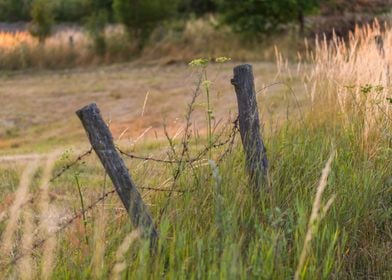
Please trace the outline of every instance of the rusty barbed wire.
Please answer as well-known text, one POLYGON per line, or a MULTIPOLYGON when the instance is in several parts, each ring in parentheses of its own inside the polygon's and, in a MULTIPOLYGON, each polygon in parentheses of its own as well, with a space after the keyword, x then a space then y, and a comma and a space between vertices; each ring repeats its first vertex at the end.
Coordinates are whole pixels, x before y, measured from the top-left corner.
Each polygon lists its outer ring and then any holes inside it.
POLYGON ((226 139, 220 142, 218 142, 219 138, 215 140, 216 141, 212 143, 199 152, 198 155, 193 158, 189 159, 177 160, 169 160, 146 156, 142 156, 126 152, 118 147, 117 145, 116 149, 120 152, 119 153, 129 158, 134 159, 146 161, 150 161, 160 163, 172 164, 191 163, 195 163, 195 162, 203 160, 203 156, 209 152, 212 149, 218 148, 224 146, 228 144, 232 141, 233 135, 238 129, 238 116, 234 122, 233 121, 233 126, 232 131, 226 139))
POLYGON ((67 171, 74 166, 80 161, 91 154, 93 150, 92 146, 88 151, 85 152, 78 156, 75 160, 70 163, 69 163, 62 167, 60 171, 51 178, 50 180, 51 184, 53 182, 60 177, 67 171))
MULTIPOLYGON (((122 154, 130 158, 163 163, 193 163, 201 160, 204 155, 208 153, 211 149, 220 147, 229 144, 229 146, 221 155, 216 162, 219 164, 225 156, 231 152, 234 144, 236 135, 238 131, 238 116, 233 123, 233 126, 230 134, 225 140, 218 142, 219 139, 201 151, 199 153, 195 158, 181 161, 177 160, 164 160, 151 157, 145 157, 127 153, 117 147, 117 150, 122 154)), ((109 196, 115 193, 117 190, 112 190, 105 193, 83 210, 80 211, 61 224, 57 230, 44 238, 34 243, 31 249, 27 252, 20 253, 15 255, 10 262, 2 266, 2 270, 14 264, 28 254, 39 248, 50 238, 63 231, 88 212, 92 210, 101 202, 109 196)), ((92 153, 93 149, 91 148, 80 155, 73 161, 65 166, 55 175, 51 178, 50 182, 54 181, 63 175, 67 171, 83 159, 92 153)), ((182 194, 196 191, 196 188, 189 190, 170 189, 147 187, 140 187, 137 189, 153 191, 175 193, 182 193, 182 194)), ((208 180, 210 176, 207 176, 206 180, 208 180)))
POLYGON ((161 163, 174 164, 180 162, 177 160, 169 160, 161 159, 145 156, 141 156, 129 153, 124 151, 118 147, 115 148, 121 153, 119 154, 121 154, 129 158, 134 159, 146 161, 151 161, 161 163))
POLYGON ((154 191, 163 192, 169 192, 184 193, 193 192, 194 190, 195 189, 191 190, 187 190, 171 189, 158 188, 148 187, 138 187, 138 189, 154 191))
POLYGON ((32 253, 35 250, 41 247, 49 238, 53 237, 64 230, 69 226, 74 223, 77 219, 81 217, 89 211, 93 209, 102 201, 107 197, 116 192, 117 191, 113 190, 107 192, 100 197, 83 210, 75 214, 67 220, 60 225, 58 229, 44 238, 39 240, 33 244, 32 248, 26 252, 20 253, 15 255, 10 262, 9 262, 4 265, 2 265, 2 269, 4 269, 12 265, 13 265, 22 258, 27 255, 32 253))

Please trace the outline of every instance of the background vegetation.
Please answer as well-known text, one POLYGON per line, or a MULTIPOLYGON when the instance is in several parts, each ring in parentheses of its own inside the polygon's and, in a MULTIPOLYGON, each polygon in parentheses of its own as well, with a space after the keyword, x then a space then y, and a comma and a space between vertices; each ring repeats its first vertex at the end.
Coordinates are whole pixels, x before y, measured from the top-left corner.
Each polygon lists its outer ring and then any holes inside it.
POLYGON ((383 1, 361 1, 360 5, 348 0, 287 0, 265 1, 246 0, 242 1, 224 0, 145 0, 141 1, 123 0, 57 0, 53 1, 41 0, 0 0, 0 22, 15 24, 1 34, 0 47, 0 69, 21 69, 33 67, 60 68, 101 63, 109 63, 140 58, 145 61, 160 59, 160 63, 187 61, 199 56, 213 57, 222 54, 230 55, 234 60, 250 59, 255 60, 274 59, 274 45, 291 58, 297 58, 297 49, 305 50, 303 37, 326 34, 332 38, 332 28, 341 36, 347 36, 349 30, 353 30, 356 23, 366 23, 372 21, 375 15, 384 15, 391 5, 383 1), (355 17, 344 16, 341 21, 335 17, 355 10, 355 17), (230 48, 225 42, 231 41, 230 48), (294 45, 298 48, 289 47, 294 45))

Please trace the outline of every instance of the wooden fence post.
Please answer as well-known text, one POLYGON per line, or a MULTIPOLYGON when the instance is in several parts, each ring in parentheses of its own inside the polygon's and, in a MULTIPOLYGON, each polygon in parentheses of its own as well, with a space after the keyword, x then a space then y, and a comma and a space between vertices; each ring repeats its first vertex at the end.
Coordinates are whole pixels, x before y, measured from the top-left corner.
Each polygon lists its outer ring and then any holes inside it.
POLYGON ((129 215, 134 227, 142 229, 144 239, 145 238, 150 238, 151 244, 155 244, 158 238, 158 234, 148 210, 134 184, 129 174, 124 162, 116 150, 111 133, 109 129, 100 114, 100 111, 96 104, 93 103, 84 107, 76 112, 86 131, 92 146, 112 181, 115 188, 121 200, 129 215))
POLYGON ((268 170, 268 162, 266 153, 266 149, 263 142, 260 131, 259 117, 254 81, 252 66, 248 64, 244 64, 234 68, 234 78, 230 81, 234 85, 238 103, 239 121, 240 134, 246 158, 246 165, 252 181, 254 190, 259 191, 262 184, 268 183, 267 168, 268 170))

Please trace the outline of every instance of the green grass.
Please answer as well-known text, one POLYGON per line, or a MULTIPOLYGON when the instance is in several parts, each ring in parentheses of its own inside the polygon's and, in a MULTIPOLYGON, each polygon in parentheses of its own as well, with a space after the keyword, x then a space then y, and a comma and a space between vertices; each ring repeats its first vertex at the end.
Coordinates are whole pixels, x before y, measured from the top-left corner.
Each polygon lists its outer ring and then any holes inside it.
MULTIPOLYGON (((332 151, 334 156, 326 189, 322 198, 321 210, 332 196, 336 198, 326 213, 319 213, 316 223, 311 226, 312 239, 300 275, 300 279, 392 279, 392 185, 390 181, 392 170, 391 144, 388 138, 388 118, 381 121, 386 127, 375 126, 371 134, 364 136, 364 117, 351 107, 346 115, 339 113, 336 104, 321 93, 310 109, 308 98, 300 95, 298 105, 287 88, 282 86, 286 97, 280 95, 260 95, 259 102, 264 117, 272 103, 275 118, 264 118, 264 135, 270 166, 271 189, 265 187, 257 194, 251 191, 245 167, 243 151, 238 136, 233 151, 221 163, 216 160, 226 147, 221 147, 204 156, 214 160, 182 166, 180 176, 174 180, 178 165, 142 161, 134 159, 124 159, 159 229, 160 236, 156 250, 150 250, 149 241, 138 239, 124 253, 125 265, 121 275, 122 279, 291 279, 295 275, 308 229, 309 219, 322 171, 332 151), (147 191, 146 187, 173 189, 184 191, 172 193, 147 191)), ((113 195, 87 213, 84 219, 77 219, 65 229, 55 234, 57 242, 52 279, 112 278, 119 248, 133 228, 117 196, 113 195), (100 275, 96 276, 93 262, 96 246, 99 242, 104 248, 104 265, 99 269, 100 275), (102 206, 106 217, 106 224, 101 229, 99 224, 102 206), (105 240, 94 240, 95 231, 105 231, 105 240)), ((106 191, 114 189, 108 179, 106 183, 103 168, 95 155, 91 155, 71 168, 51 185, 49 196, 56 222, 63 222, 81 209, 81 199, 86 208, 106 191), (77 175, 79 186, 74 182, 77 175)), ((120 141, 121 148, 136 154, 164 158, 173 152, 161 138, 150 140, 133 145, 126 141, 120 141)), ((22 166, 0 165, 1 202, 16 190, 22 166)), ((203 136, 193 136, 189 141, 190 159, 212 140, 203 136)), ((76 157, 76 152, 64 152, 54 167, 53 175, 76 157)), ((34 277, 39 278, 39 270, 42 265, 42 249, 39 245, 33 252, 34 277)), ((1 275, 17 278, 20 268, 16 265, 4 266, 0 258, 1 275)), ((30 192, 34 198, 39 197, 38 184, 43 171, 39 169, 33 180, 30 192)), ((48 150, 61 137, 56 134, 36 147, 40 151, 48 150)), ((177 154, 181 154, 182 145, 181 136, 172 142, 177 154)), ((17 230, 16 241, 20 240, 23 233, 21 227, 17 230)), ((4 229, 7 219, 0 220, 0 232, 4 229)), ((298 78, 287 82, 294 85, 299 83, 298 78)), ((214 108, 226 105, 216 102, 214 108)), ((16 247, 14 253, 18 254, 20 248, 16 247)), ((205 112, 203 105, 198 113, 205 112)))
MULTIPOLYGON (((122 275, 125 279, 290 279, 294 275, 302 248, 312 205, 321 173, 333 145, 336 147, 336 155, 323 199, 323 204, 335 193, 336 198, 328 212, 314 229, 312 242, 302 275, 303 279, 358 279, 370 277, 388 279, 392 276, 392 258, 390 253, 392 226, 392 188, 384 183, 384 178, 390 175, 392 163, 391 151, 387 144, 375 155, 368 157, 360 145, 360 131, 348 131, 336 122, 328 122, 326 117, 315 120, 310 117, 302 127, 288 122, 276 134, 268 135, 266 141, 271 167, 270 171, 272 190, 263 190, 257 197, 249 188, 240 143, 235 147, 235 151, 218 166, 212 177, 209 164, 195 170, 185 169, 175 184, 175 188, 190 191, 183 194, 174 194, 159 224, 160 237, 157 251, 149 251, 149 242, 140 240, 132 245, 125 258, 127 266, 122 275)), ((76 227, 72 226, 58 236, 57 264, 54 270, 53 279, 83 279, 92 277, 91 259, 94 254, 93 245, 86 245, 76 227)), ((106 213, 108 223, 105 229, 106 239, 104 264, 102 280, 112 275, 116 251, 124 238, 132 229, 125 212, 117 209, 121 206, 115 196, 107 199, 106 213)), ((137 185, 157 186, 170 176, 175 166, 163 167, 156 164, 126 161, 137 185)), ((102 185, 103 172, 95 160, 90 159, 79 167, 81 185, 102 185)), ((167 193, 158 193, 145 196, 156 222, 167 197, 167 193)), ((60 180, 64 192, 73 193, 74 208, 80 208, 75 186, 66 178, 60 180)), ((98 211, 94 210, 87 218, 87 233, 92 236, 98 211)), ((96 195, 100 187, 89 188, 85 192, 87 197, 96 195)), ((72 171, 66 176, 73 177, 72 171)))

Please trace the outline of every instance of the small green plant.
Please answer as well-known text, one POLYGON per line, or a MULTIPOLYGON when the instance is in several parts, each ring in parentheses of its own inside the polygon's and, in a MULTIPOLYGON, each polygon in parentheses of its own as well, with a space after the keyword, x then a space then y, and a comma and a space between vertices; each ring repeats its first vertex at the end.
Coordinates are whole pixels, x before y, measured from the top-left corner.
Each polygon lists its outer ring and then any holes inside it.
POLYGON ((74 177, 77 188, 80 201, 81 205, 82 212, 83 226, 84 224, 85 240, 87 246, 89 243, 89 241, 87 233, 87 220, 85 212, 86 212, 83 195, 81 190, 80 177, 79 179, 80 174, 78 171, 74 171, 74 177))
POLYGON ((31 10, 31 15, 32 19, 29 30, 32 36, 37 37, 40 43, 43 44, 48 37, 50 36, 54 22, 53 11, 53 6, 51 1, 47 0, 34 0, 31 10))

